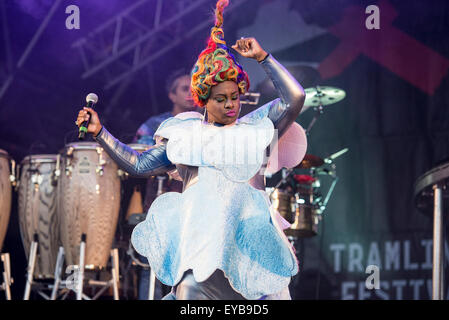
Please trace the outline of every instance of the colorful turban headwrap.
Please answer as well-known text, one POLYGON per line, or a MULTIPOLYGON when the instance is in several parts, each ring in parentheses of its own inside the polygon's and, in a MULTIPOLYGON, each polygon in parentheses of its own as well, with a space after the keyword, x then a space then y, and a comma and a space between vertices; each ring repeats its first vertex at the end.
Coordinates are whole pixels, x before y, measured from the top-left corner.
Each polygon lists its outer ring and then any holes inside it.
POLYGON ((236 61, 234 57, 231 53, 224 40, 224 33, 221 27, 223 23, 223 10, 229 4, 229 0, 218 0, 216 5, 215 16, 215 24, 211 31, 211 35, 208 41, 207 48, 201 52, 191 72, 191 91, 193 99, 196 105, 203 107, 206 103, 211 91, 211 87, 225 81, 235 81, 238 87, 241 95, 248 91, 250 85, 248 75, 236 61))

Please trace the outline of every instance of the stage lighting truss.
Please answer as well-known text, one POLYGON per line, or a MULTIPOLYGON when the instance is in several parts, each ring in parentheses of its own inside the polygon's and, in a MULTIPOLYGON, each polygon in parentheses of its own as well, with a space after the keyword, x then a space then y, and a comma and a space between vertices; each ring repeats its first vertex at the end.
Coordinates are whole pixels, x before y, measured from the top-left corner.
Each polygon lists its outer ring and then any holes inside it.
MULTIPOLYGON (((106 80, 105 89, 109 89, 128 80, 131 75, 145 67, 203 29, 211 26, 214 18, 209 14, 210 18, 201 20, 191 18, 196 14, 205 12, 204 8, 210 8, 211 0, 180 0, 175 2, 159 0, 142 0, 136 2, 105 23, 99 26, 85 37, 74 43, 73 47, 79 51, 84 67, 81 78, 86 79, 100 72, 104 75, 106 80)), ((242 5, 245 0, 234 0, 225 11, 225 15, 242 5)))

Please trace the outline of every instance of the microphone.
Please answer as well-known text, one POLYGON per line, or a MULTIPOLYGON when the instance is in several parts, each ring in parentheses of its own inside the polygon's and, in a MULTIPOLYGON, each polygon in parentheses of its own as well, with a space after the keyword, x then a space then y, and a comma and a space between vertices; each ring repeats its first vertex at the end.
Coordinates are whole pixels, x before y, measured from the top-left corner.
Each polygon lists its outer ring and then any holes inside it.
MULTIPOLYGON (((78 139, 83 141, 87 132, 87 128, 89 124, 90 120, 90 116, 89 119, 83 122, 81 126, 79 128, 79 134, 78 139)), ((98 100, 98 96, 94 93, 89 93, 86 97, 87 107, 92 108, 96 104, 98 100)), ((91 116, 90 112, 89 115, 91 116)))

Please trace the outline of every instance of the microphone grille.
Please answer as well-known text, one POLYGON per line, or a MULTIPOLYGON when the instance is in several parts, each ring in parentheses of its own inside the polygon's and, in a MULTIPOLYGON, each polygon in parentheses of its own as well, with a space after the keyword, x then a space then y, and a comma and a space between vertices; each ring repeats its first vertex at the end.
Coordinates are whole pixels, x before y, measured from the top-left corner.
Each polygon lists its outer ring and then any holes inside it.
POLYGON ((98 96, 94 93, 89 93, 86 97, 86 102, 93 102, 95 105, 98 101, 98 96))

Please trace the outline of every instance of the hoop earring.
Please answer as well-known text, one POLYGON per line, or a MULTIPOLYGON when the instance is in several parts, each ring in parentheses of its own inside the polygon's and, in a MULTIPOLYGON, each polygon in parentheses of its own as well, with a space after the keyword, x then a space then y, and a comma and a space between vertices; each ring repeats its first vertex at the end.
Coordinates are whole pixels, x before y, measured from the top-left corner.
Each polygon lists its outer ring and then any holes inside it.
POLYGON ((203 118, 203 122, 205 122, 206 117, 207 109, 208 108, 204 107, 205 111, 204 109, 203 118))

